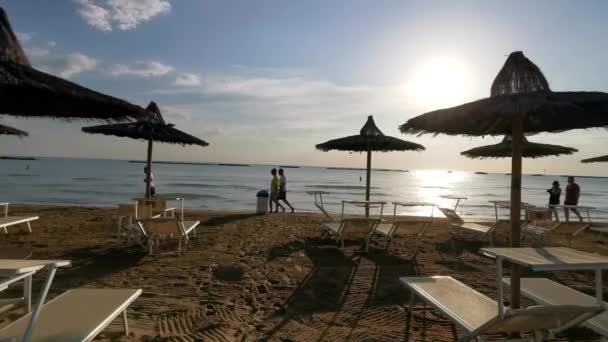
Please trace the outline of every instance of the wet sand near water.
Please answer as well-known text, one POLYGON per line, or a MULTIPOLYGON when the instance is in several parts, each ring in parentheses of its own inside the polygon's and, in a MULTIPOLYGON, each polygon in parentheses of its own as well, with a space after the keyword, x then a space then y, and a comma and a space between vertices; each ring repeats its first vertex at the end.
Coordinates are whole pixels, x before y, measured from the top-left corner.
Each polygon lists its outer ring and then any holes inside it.
MULTIPOLYGON (((101 341, 405 341, 409 332, 409 341, 451 341, 463 332, 433 311, 424 311, 420 303, 413 309, 411 324, 407 325, 409 292, 398 283, 399 276, 449 275, 496 299, 495 261, 476 252, 487 243, 477 241, 473 233, 461 239, 450 241, 446 221, 437 218, 419 245, 416 259, 408 238, 395 238, 386 252, 385 243, 378 237, 367 254, 360 251, 361 242, 348 240, 344 249, 338 249, 334 241, 320 236, 319 224, 325 220, 318 214, 277 214, 258 216, 244 212, 188 210, 185 218, 200 220, 201 224, 186 253, 179 257, 171 253, 177 245, 169 243, 160 246, 168 253, 151 256, 137 244, 129 244, 115 238, 115 210, 110 208, 34 206, 11 205, 11 214, 37 214, 41 219, 32 223, 33 235, 13 226, 8 235, 0 235, 0 257, 6 258, 31 249, 33 259, 71 259, 73 267, 58 269, 49 299, 73 287, 142 288, 144 293, 128 309, 131 336, 121 336, 121 322, 117 319, 95 339, 101 341)), ((524 276, 548 277, 589 294, 594 294, 593 274, 584 272, 533 273, 525 269, 524 276)), ((608 255, 608 238, 586 231, 574 241, 574 248, 608 255)), ((584 328, 573 328, 555 340, 600 341, 599 336, 584 328)), ((0 327, 19 317, 18 309, 0 315, 0 327)), ((34 291, 38 290, 44 278, 44 271, 34 277, 34 291)), ((0 296, 19 295, 21 289, 16 285, 0 296)), ((550 244, 565 244, 559 237, 550 244)), ((504 237, 499 236, 497 245, 505 244, 504 237)), ((533 303, 523 299, 524 306, 533 303)))

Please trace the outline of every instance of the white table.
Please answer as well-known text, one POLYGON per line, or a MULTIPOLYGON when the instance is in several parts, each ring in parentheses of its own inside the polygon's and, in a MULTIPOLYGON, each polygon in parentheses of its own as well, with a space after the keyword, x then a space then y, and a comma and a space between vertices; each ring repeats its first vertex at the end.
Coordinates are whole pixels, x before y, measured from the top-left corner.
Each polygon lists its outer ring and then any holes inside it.
POLYGON ((381 201, 366 201, 346 200, 342 200, 342 204, 341 219, 345 218, 344 217, 344 210, 345 204, 350 204, 361 207, 368 208, 380 208, 380 215, 379 219, 381 220, 382 219, 384 206, 388 203, 387 202, 381 201))
POLYGON ((447 199, 456 200, 456 203, 453 210, 456 211, 460 201, 463 200, 467 200, 468 198, 463 196, 453 195, 442 195, 441 198, 447 199))
MULTIPOLYGON (((488 201, 488 202, 493 204, 495 208, 495 212, 496 220, 497 224, 500 221, 498 213, 498 208, 505 209, 510 209, 511 207, 511 202, 508 200, 491 200, 493 201, 488 201)), ((521 202, 521 210, 530 209, 530 208, 534 208, 535 206, 525 202, 521 202)), ((525 212, 523 218, 525 219, 525 212)))
POLYGON ((26 289, 31 295, 31 276, 36 272, 44 268, 48 270, 47 278, 41 291, 38 302, 36 304, 22 341, 28 342, 32 331, 44 303, 54 277, 56 271, 58 267, 71 266, 70 260, 34 260, 12 259, 0 259, 0 277, 4 277, 10 279, 20 278, 25 280, 24 289, 24 293, 26 289))
POLYGON ((498 311, 501 317, 504 315, 503 298, 503 286, 502 279, 503 275, 502 262, 504 260, 527 267, 535 271, 576 271, 591 270, 595 272, 596 288, 596 298, 599 306, 604 306, 602 295, 602 271, 608 269, 608 257, 581 251, 565 247, 552 247, 540 248, 518 247, 512 247, 508 248, 483 248, 479 251, 486 255, 496 258, 497 270, 498 302, 498 311))

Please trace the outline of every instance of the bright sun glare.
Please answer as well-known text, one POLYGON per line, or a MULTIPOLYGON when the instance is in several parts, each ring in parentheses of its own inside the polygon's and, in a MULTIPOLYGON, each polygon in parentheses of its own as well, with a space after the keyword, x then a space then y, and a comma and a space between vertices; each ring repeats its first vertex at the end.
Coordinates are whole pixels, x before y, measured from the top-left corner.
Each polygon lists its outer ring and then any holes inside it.
POLYGON ((418 65, 415 67, 406 84, 406 91, 409 97, 413 99, 417 105, 430 109, 437 109, 457 105, 462 103, 470 97, 471 87, 471 75, 469 69, 466 64, 455 59, 447 58, 435 58, 418 65))

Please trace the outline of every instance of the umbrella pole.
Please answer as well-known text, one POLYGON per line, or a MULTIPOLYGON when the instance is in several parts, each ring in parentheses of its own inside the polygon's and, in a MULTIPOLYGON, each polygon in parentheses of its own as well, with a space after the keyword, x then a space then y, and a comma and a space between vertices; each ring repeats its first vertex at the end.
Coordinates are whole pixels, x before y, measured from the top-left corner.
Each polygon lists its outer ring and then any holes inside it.
MULTIPOLYGON (((511 227, 511 247, 520 247, 521 211, 521 201, 522 157, 522 142, 523 138, 522 125, 522 115, 516 115, 513 120, 512 127, 512 163, 510 217, 511 227)), ((511 309, 518 309, 520 306, 520 266, 512 262, 511 267, 511 281, 510 285, 511 291, 511 309)))
POLYGON ((153 140, 149 138, 148 142, 147 157, 147 164, 146 162, 148 173, 147 171, 146 178, 146 190, 145 195, 146 199, 150 199, 151 197, 151 176, 152 172, 151 168, 151 164, 153 145, 153 140))
MULTIPOLYGON (((366 185, 366 195, 365 200, 368 201, 370 200, 370 188, 371 168, 371 162, 372 154, 371 150, 367 150, 367 156, 366 185)), ((368 218, 369 216, 369 206, 366 206, 365 211, 365 217, 368 218)))

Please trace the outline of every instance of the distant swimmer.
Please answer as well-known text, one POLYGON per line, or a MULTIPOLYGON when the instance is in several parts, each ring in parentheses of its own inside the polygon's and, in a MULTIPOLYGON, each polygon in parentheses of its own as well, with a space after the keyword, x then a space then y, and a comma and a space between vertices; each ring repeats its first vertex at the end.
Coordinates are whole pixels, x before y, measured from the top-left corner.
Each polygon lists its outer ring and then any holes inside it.
POLYGON ((29 170, 30 168, 30 166, 28 165, 26 165, 26 170, 29 170))

